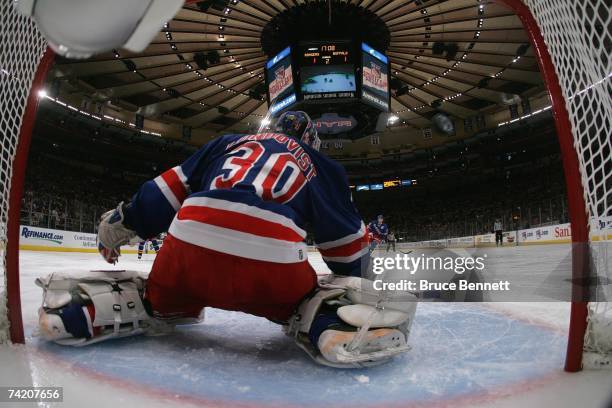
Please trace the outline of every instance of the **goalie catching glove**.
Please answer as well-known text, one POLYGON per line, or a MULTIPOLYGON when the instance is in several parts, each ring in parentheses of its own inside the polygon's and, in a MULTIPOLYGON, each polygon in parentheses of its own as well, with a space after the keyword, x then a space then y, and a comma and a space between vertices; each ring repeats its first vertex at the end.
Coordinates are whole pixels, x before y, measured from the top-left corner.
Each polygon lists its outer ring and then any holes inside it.
POLYGON ((134 231, 124 225, 124 211, 125 205, 122 201, 116 209, 108 211, 101 216, 97 237, 98 249, 103 258, 109 263, 115 264, 120 256, 120 246, 128 244, 135 244, 143 240, 134 231))
POLYGON ((407 341, 417 305, 417 297, 409 292, 389 293, 374 290, 372 281, 360 278, 329 275, 319 280, 319 287, 313 296, 303 301, 298 310, 286 327, 286 332, 295 338, 297 344, 317 362, 324 365, 340 368, 350 368, 377 365, 388 361, 394 356, 410 350, 407 341))

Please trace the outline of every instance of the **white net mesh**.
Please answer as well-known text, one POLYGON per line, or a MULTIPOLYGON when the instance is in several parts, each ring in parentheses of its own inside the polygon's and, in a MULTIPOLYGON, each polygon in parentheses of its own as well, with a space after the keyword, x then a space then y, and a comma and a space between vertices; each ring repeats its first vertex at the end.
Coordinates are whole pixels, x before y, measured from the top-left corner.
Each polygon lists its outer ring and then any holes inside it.
POLYGON ((7 341, 9 324, 7 318, 6 299, 6 288, 5 255, 7 235, 7 225, 9 213, 9 198, 15 153, 23 116, 28 96, 37 67, 46 47, 46 43, 30 20, 18 14, 14 9, 12 0, 1 0, 0 7, 0 141, 0 319, 0 343, 7 341))
POLYGON ((610 29, 612 22, 612 3, 608 0, 524 0, 537 21, 552 58, 570 117, 575 148, 578 154, 587 210, 590 221, 592 264, 599 285, 595 301, 589 304, 589 323, 585 339, 585 351, 594 352, 595 356, 585 355, 592 364, 609 365, 612 345, 612 251, 610 247, 612 240, 612 97, 612 62, 611 58, 612 40, 610 29))

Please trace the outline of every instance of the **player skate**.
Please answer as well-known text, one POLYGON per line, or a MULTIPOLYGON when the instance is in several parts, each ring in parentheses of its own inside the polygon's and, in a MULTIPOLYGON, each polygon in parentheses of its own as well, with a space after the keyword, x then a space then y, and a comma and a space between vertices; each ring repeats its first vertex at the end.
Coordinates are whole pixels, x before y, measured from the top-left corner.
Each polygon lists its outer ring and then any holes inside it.
POLYGON ((287 333, 295 338, 298 345, 320 364, 340 368, 348 368, 377 365, 388 361, 394 356, 410 350, 407 343, 417 304, 417 297, 409 293, 395 294, 387 294, 373 289, 372 281, 356 277, 344 277, 331 275, 322 278, 319 282, 319 287, 313 296, 304 301, 286 328, 287 333))
POLYGON ((36 284, 43 289, 43 301, 39 313, 39 324, 38 333, 45 339, 62 345, 83 346, 115 338, 129 337, 143 334, 150 335, 162 335, 172 332, 175 325, 197 323, 203 321, 203 314, 196 319, 187 319, 183 318, 163 320, 151 317, 147 312, 147 302, 142 300, 147 279, 135 271, 89 271, 85 272, 57 272, 36 280, 36 284))

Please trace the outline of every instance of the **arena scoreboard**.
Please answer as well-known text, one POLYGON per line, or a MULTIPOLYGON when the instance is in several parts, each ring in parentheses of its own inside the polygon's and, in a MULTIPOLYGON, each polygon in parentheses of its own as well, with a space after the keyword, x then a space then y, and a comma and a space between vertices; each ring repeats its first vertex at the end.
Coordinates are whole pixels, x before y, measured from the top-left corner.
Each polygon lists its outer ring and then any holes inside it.
POLYGON ((385 54, 363 43, 358 43, 353 40, 340 40, 322 41, 304 41, 287 47, 267 61, 265 72, 267 95, 270 113, 274 116, 287 109, 305 109, 314 120, 326 114, 335 113, 341 118, 353 117, 356 125, 349 128, 334 127, 325 134, 329 137, 348 134, 360 136, 374 131, 379 115, 383 112, 388 112, 390 107, 389 78, 389 68, 388 59, 385 54))
POLYGON ((331 65, 340 65, 352 63, 352 55, 350 43, 334 42, 326 42, 328 43, 303 45, 301 50, 302 62, 302 66, 331 65))

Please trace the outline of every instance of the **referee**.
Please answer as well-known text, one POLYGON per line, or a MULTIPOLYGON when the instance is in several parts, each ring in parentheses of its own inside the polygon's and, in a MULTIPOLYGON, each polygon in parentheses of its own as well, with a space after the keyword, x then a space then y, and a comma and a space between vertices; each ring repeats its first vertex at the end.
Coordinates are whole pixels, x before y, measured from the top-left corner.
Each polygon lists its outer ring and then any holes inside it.
POLYGON ((392 246, 394 253, 396 250, 396 245, 395 247, 396 239, 394 233, 391 231, 389 231, 389 232, 386 239, 387 243, 386 252, 389 252, 389 250, 391 247, 392 246))
POLYGON ((503 228, 501 220, 498 217, 494 223, 494 230, 495 234, 496 246, 503 246, 503 228))

